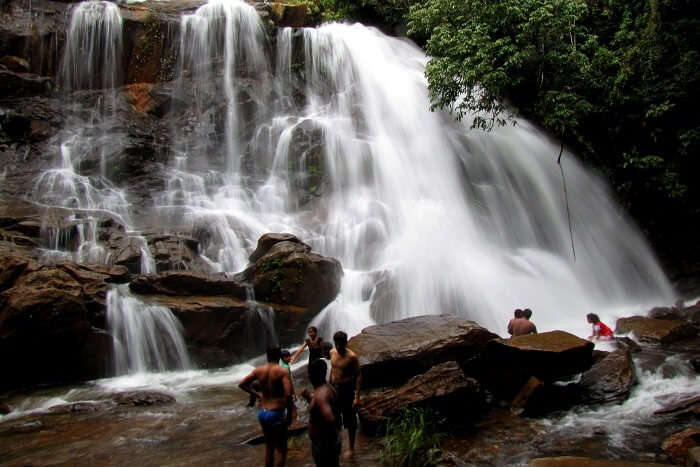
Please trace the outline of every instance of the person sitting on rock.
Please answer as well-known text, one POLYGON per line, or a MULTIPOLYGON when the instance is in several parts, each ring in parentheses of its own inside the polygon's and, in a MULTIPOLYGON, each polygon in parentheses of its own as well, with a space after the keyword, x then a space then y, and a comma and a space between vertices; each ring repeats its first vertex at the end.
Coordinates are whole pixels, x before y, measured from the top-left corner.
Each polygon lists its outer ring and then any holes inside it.
POLYGON ((587 338, 590 340, 599 340, 597 339, 609 340, 613 338, 613 331, 599 319, 598 315, 590 312, 587 316, 587 322, 592 324, 592 335, 587 338))
POLYGON ((513 336, 513 324, 515 320, 522 317, 523 310, 517 308, 514 312, 514 318, 511 319, 508 324, 507 329, 508 333, 513 336))
POLYGON ((511 320, 511 323, 509 323, 509 331, 512 335, 514 337, 530 334, 537 334, 537 329, 535 325, 525 317, 525 312, 522 310, 515 310, 520 311, 519 316, 511 320))

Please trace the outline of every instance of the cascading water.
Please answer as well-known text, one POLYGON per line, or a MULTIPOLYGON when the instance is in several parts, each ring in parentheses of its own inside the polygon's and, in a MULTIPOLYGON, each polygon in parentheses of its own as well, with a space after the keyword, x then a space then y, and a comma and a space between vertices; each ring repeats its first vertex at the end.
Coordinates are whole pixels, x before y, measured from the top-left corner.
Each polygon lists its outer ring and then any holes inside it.
MULTIPOLYGON (((43 230, 48 241, 42 259, 45 263, 65 259, 72 259, 76 262, 106 264, 112 260, 109 253, 99 240, 97 230, 100 219, 112 218, 128 229, 131 224, 129 203, 123 191, 111 183, 107 175, 107 161, 110 154, 118 153, 122 148, 123 135, 113 130, 116 111, 120 97, 117 87, 122 84, 122 19, 117 4, 105 1, 91 1, 78 4, 73 10, 60 70, 59 81, 74 115, 88 114, 88 118, 72 116, 63 131, 63 140, 60 145, 60 163, 58 167, 47 170, 37 178, 34 193, 35 200, 46 206, 66 208, 71 212, 60 225, 45 225, 43 230), (99 90, 100 95, 94 108, 84 109, 74 93, 84 90, 99 90), (82 175, 80 167, 97 154, 99 161, 99 174, 82 175)), ((143 237, 132 235, 142 254, 142 273, 155 272, 154 263, 143 237)))
POLYGON ((127 286, 120 286, 109 291, 107 295, 107 317, 108 329, 114 340, 115 375, 172 370, 185 370, 191 367, 182 332, 182 326, 169 309, 161 306, 147 305, 129 294, 127 286))
POLYGON ((346 271, 340 297, 314 320, 327 336, 340 327, 352 334, 369 324, 427 313, 460 313, 494 330, 502 330, 514 307, 532 307, 542 330, 565 325, 593 310, 642 307, 672 300, 672 289, 643 240, 610 197, 605 187, 568 155, 564 158, 577 258, 572 257, 561 179, 555 160, 559 148, 526 122, 486 134, 471 132, 444 113, 430 113, 424 71, 426 57, 414 46, 360 25, 333 24, 303 31, 304 51, 305 103, 298 108, 291 96, 292 31, 283 29, 278 33, 275 93, 261 92, 269 101, 251 102, 254 112, 234 100, 251 84, 244 77, 254 75, 263 80, 267 74, 262 45, 252 39, 243 46, 231 44, 229 27, 249 28, 251 38, 258 38, 255 12, 240 1, 209 3, 182 22, 180 90, 195 80, 194 86, 214 86, 208 92, 224 96, 222 110, 206 100, 207 90, 197 88, 191 107, 196 124, 190 131, 179 134, 170 192, 162 193, 159 211, 174 213, 208 235, 204 251, 218 270, 232 272, 241 269, 258 236, 267 231, 292 231, 321 252, 340 259, 346 271), (226 154, 224 164, 203 153, 212 154, 212 119, 215 112, 224 112, 225 138, 214 154, 226 154), (256 130, 248 133, 234 126, 245 119, 230 114, 248 111, 256 130), (300 133, 317 144, 299 150, 300 133), (246 152, 239 171, 235 170, 238 150, 246 152), (317 186, 303 183, 320 172, 317 186))

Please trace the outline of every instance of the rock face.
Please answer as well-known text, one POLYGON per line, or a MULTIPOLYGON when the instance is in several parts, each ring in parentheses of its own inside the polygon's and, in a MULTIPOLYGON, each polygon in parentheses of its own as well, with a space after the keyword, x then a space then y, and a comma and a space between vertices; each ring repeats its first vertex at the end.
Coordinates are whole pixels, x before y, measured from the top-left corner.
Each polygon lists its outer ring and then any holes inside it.
POLYGON ((253 263, 233 278, 239 282, 251 285, 256 299, 267 302, 304 307, 317 312, 334 300, 339 291, 343 273, 342 267, 338 261, 312 252, 310 247, 289 234, 276 235, 271 238, 268 234, 259 239, 257 250, 251 255, 253 263))
POLYGON ((64 263, 53 266, 41 266, 32 259, 19 256, 0 257, 0 276, 3 290, 0 296, 0 353, 5 363, 6 376, 2 381, 6 387, 39 382, 56 382, 105 377, 112 346, 112 339, 104 330, 104 307, 108 283, 125 281, 129 274, 123 267, 87 266, 64 263))
POLYGON ((644 341, 655 342, 666 344, 694 336, 698 333, 695 328, 683 322, 650 318, 639 316, 632 316, 634 317, 622 318, 617 321, 615 332, 621 334, 633 332, 637 338, 644 341))
POLYGON ((583 374, 579 382, 582 401, 586 403, 622 402, 627 398, 631 389, 636 382, 635 368, 629 350, 617 350, 608 354, 605 358, 583 374))
POLYGON ((227 296, 245 300, 246 296, 246 287, 237 281, 229 280, 220 275, 216 276, 209 276, 194 272, 182 271, 172 271, 154 275, 142 275, 135 278, 130 284, 130 288, 134 293, 149 295, 157 294, 161 295, 184 296, 192 295, 227 296))
POLYGON ((465 361, 478 355, 485 347, 488 342, 497 336, 474 322, 454 315, 430 315, 410 318, 382 325, 366 327, 360 334, 349 339, 348 347, 358 354, 361 367, 364 387, 376 387, 400 384, 438 364, 449 361, 465 361))
POLYGON ((700 445, 700 428, 688 428, 688 429, 675 433, 666 438, 662 445, 662 450, 667 453, 673 462, 677 464, 684 464, 690 449, 700 445))
POLYGON ((385 388, 369 391, 361 396, 358 411, 363 430, 373 432, 386 423, 389 417, 398 414, 401 410, 411 407, 428 407, 459 420, 463 423, 467 420, 471 419, 484 408, 484 398, 479 384, 475 379, 466 377, 456 362, 446 362, 433 367, 425 373, 415 376, 403 385, 396 388, 385 388))
POLYGON ((636 462, 625 460, 609 460, 570 456, 563 456, 559 457, 541 458, 531 460, 527 467, 660 467, 666 464, 649 463, 643 462, 636 462))
POLYGON ((544 333, 521 336, 509 339, 496 339, 489 342, 481 362, 481 370, 484 383, 497 395, 508 400, 515 396, 528 379, 533 376, 544 382, 548 382, 567 377, 586 370, 591 367, 592 361, 593 343, 563 331, 552 331, 544 333))

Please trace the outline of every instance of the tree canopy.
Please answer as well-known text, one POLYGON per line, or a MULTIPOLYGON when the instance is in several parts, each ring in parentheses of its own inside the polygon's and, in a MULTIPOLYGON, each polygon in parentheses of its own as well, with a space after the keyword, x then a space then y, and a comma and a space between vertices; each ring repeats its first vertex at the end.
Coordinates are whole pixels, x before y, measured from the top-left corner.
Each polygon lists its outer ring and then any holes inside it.
POLYGON ((696 222, 700 216, 696 178, 700 146, 700 113, 697 109, 700 73, 700 3, 695 0, 648 0, 642 3, 619 0, 428 0, 412 5, 409 16, 410 34, 423 41, 430 60, 426 70, 433 108, 448 108, 459 118, 467 114, 476 115, 473 126, 484 129, 510 122, 519 114, 531 119, 571 146, 590 165, 606 173, 621 199, 651 235, 670 243, 686 234, 676 227, 679 221, 696 222))

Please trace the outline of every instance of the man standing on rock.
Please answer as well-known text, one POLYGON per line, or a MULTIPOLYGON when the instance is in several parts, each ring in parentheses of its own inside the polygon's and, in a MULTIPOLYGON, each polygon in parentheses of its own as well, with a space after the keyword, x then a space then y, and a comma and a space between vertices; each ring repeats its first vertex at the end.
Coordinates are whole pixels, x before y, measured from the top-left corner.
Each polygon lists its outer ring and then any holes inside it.
POLYGON ((287 453, 287 428, 292 422, 295 413, 293 399, 294 391, 289 371, 278 364, 281 356, 281 351, 279 347, 267 348, 267 363, 254 369, 250 374, 243 379, 239 385, 241 389, 255 396, 260 399, 258 417, 264 436, 266 450, 265 455, 265 467, 281 467, 285 465, 287 453), (261 390, 253 389, 252 385, 254 381, 260 382, 261 390))
POLYGON ((335 348, 330 351, 331 363, 331 383, 336 391, 342 419, 342 424, 348 429, 349 445, 348 456, 354 455, 355 437, 357 426, 357 421, 355 411, 356 407, 359 402, 359 393, 361 386, 361 377, 359 361, 357 355, 351 350, 347 348, 347 333, 338 330, 333 336, 335 348))

